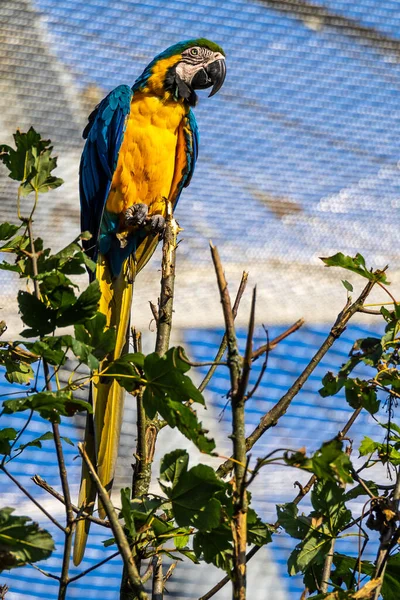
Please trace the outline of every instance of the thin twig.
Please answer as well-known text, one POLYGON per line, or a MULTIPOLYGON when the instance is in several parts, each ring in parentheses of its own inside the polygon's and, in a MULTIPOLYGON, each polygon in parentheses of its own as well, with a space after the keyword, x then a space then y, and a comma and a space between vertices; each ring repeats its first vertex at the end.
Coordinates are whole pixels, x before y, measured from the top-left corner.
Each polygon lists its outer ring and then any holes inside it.
POLYGON ((246 402, 252 398, 252 397, 256 392, 261 383, 268 365, 268 360, 270 348, 269 347, 269 337, 268 330, 266 330, 267 342, 267 348, 265 352, 265 357, 259 374, 255 383, 253 387, 246 395, 246 402))
MULTIPOLYGON (((264 433, 278 421, 286 412, 294 398, 298 393, 327 352, 344 331, 348 322, 358 310, 370 293, 375 283, 374 281, 369 281, 355 302, 351 304, 349 300, 338 316, 329 334, 319 349, 304 370, 291 387, 271 410, 270 410, 260 419, 260 423, 246 439, 246 446, 248 452, 264 433)), ((227 475, 233 468, 233 464, 229 459, 219 467, 217 471, 218 476, 223 477, 227 475)))
MULTIPOLYGON (((32 479, 33 482, 41 488, 45 490, 55 498, 65 505, 65 501, 64 497, 48 484, 43 478, 36 474, 32 479)), ((89 520, 92 522, 104 527, 110 528, 110 524, 109 521, 100 519, 89 514, 83 511, 75 505, 71 504, 72 509, 80 518, 89 520)))
POLYGON ((29 565, 38 571, 45 576, 49 578, 56 579, 54 580, 60 581, 60 577, 49 572, 45 571, 33 563, 28 563, 29 565))
POLYGON ((320 589, 318 590, 322 593, 326 593, 328 590, 328 586, 332 567, 333 563, 334 550, 336 538, 332 538, 329 549, 325 559, 322 573, 320 589))
POLYGON ((89 573, 97 569, 108 562, 120 555, 119 549, 118 551, 107 557, 106 558, 87 569, 83 571, 77 575, 69 579, 69 583, 71 583, 85 576, 89 573))
POLYGON ((269 342, 263 345, 253 352, 253 361, 257 359, 265 353, 270 351, 275 348, 278 344, 296 331, 304 325, 305 320, 302 318, 297 321, 290 327, 281 334, 269 342))
POLYGON ((231 303, 225 276, 217 248, 210 243, 210 247, 218 284, 224 317, 228 351, 228 361, 230 372, 231 388, 230 393, 232 397, 236 395, 240 376, 240 357, 238 349, 231 303))
POLYGON ((88 456, 85 451, 83 443, 78 443, 78 450, 87 467, 88 471, 97 490, 105 511, 110 522, 111 526, 118 548, 128 572, 129 577, 132 588, 140 600, 148 600, 148 597, 143 587, 138 570, 132 556, 128 541, 125 535, 123 528, 119 522, 117 514, 108 496, 107 492, 101 483, 99 478, 88 456))
POLYGON ((29 493, 20 483, 7 469, 3 464, 0 468, 15 485, 19 488, 21 492, 25 494, 36 507, 55 525, 62 531, 65 533, 66 531, 64 527, 29 493))

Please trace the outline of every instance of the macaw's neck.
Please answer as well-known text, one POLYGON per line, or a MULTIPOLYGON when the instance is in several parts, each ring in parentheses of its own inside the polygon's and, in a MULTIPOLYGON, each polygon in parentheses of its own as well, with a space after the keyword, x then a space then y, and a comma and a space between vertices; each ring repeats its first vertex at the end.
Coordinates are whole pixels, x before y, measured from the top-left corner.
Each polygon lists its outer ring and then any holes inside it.
POLYGON ((187 106, 195 106, 197 99, 195 92, 186 84, 182 81, 175 71, 175 67, 179 61, 179 57, 176 56, 160 59, 150 64, 139 80, 141 91, 147 94, 157 96, 165 101, 171 100, 187 106))

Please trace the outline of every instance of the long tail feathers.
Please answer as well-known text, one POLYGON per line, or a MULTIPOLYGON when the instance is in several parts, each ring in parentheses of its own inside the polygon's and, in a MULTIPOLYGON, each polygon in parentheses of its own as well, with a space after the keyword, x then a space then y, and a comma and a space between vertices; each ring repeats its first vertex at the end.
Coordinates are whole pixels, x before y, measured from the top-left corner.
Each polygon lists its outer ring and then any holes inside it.
MULTIPOLYGON (((107 381, 106 377, 101 377, 94 380, 93 387, 93 416, 88 415, 88 422, 85 432, 85 446, 97 467, 97 471, 101 482, 110 494, 114 477, 124 410, 124 390, 116 381, 107 381), (89 426, 92 421, 94 426, 89 426)), ((128 340, 128 332, 133 289, 134 266, 132 257, 126 260, 119 276, 112 279, 107 263, 104 257, 100 254, 97 265, 96 277, 100 284, 101 296, 99 310, 107 316, 107 325, 115 327, 116 331, 116 342, 114 352, 103 361, 100 369, 104 368, 109 360, 114 360, 120 357, 128 340)), ((83 466, 79 502, 79 506, 84 508, 85 512, 92 514, 96 491, 87 471, 83 466)), ((82 520, 77 523, 74 546, 73 560, 75 565, 79 565, 83 557, 90 525, 90 520, 82 520)), ((101 503, 99 503, 99 517, 104 518, 105 514, 101 503)))

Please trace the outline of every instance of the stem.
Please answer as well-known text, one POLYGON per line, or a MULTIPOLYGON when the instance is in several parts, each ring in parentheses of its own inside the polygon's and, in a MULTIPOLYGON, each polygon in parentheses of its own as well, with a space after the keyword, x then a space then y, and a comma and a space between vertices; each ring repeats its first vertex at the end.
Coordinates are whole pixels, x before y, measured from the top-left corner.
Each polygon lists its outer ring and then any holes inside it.
MULTIPOLYGON (((370 293, 376 282, 370 280, 357 299, 352 305, 349 301, 338 316, 329 334, 319 349, 313 357, 307 366, 288 391, 278 402, 275 406, 262 417, 259 424, 247 438, 245 444, 248 452, 265 432, 277 423, 280 417, 284 415, 293 400, 327 352, 344 331, 348 322, 360 308, 370 293)), ((231 460, 227 460, 218 468, 217 473, 219 477, 225 477, 233 468, 233 464, 231 460)))
POLYGON ((252 362, 252 346, 254 333, 256 292, 254 288, 245 354, 242 371, 240 367, 240 358, 234 324, 234 318, 228 288, 217 248, 211 244, 211 252, 217 278, 224 318, 228 352, 227 359, 230 372, 232 413, 232 432, 234 467, 235 471, 233 487, 233 514, 231 523, 233 542, 233 574, 232 583, 234 600, 246 600, 246 555, 247 533, 247 511, 248 505, 246 487, 246 454, 245 421, 245 393, 247 388, 252 362))
MULTIPOLYGON (((178 225, 173 216, 171 203, 167 201, 167 212, 162 254, 162 272, 160 297, 158 311, 153 311, 154 319, 156 316, 157 330, 155 351, 161 356, 168 351, 172 324, 175 272, 176 258, 177 236, 180 230, 178 225)), ((137 459, 134 470, 132 485, 132 498, 139 497, 148 493, 151 481, 151 472, 158 432, 161 427, 157 417, 150 421, 146 416, 143 405, 143 396, 141 392, 137 396, 137 445, 136 449, 137 459)), ((124 565, 120 590, 120 600, 134 600, 136 597, 129 586, 127 565, 124 565)), ((140 351, 140 336, 134 336, 134 343, 137 347, 136 351, 140 351)), ((139 574, 141 563, 140 556, 136 556, 135 567, 139 574)))
MULTIPOLYGON (((38 474, 31 478, 34 483, 46 491, 63 504, 65 505, 65 501, 64 497, 55 490, 42 478, 38 474)), ((109 522, 93 516, 83 511, 75 505, 71 504, 72 510, 82 518, 87 519, 101 526, 109 528, 110 524, 109 522)))
MULTIPOLYGON (((223 337, 218 351, 211 367, 198 388, 200 392, 203 392, 206 387, 211 379, 218 365, 221 361, 227 347, 227 338, 225 333, 223 337)), ((247 282, 248 276, 248 272, 243 272, 241 280, 236 297, 232 310, 234 320, 236 318, 241 299, 245 290, 247 282)))
POLYGON ((75 582, 77 580, 85 576, 89 573, 97 569, 113 559, 114 558, 120 555, 119 549, 118 551, 107 557, 101 561, 97 563, 91 567, 83 571, 77 575, 73 577, 70 578, 69 583, 75 582))
POLYGON ((163 578, 162 559, 162 555, 156 555, 153 559, 153 573, 152 596, 152 600, 163 600, 164 582, 163 578))
POLYGON ((20 483, 6 468, 3 464, 0 468, 11 481, 19 488, 21 492, 25 494, 38 509, 56 526, 65 533, 66 531, 64 527, 43 507, 41 505, 20 483))
POLYGON ((123 528, 119 522, 117 514, 105 489, 102 485, 98 476, 88 456, 85 451, 82 443, 78 443, 78 450, 86 465, 91 478, 96 487, 108 518, 120 553, 127 569, 132 589, 136 595, 141 600, 148 600, 148 597, 144 589, 135 563, 126 537, 123 528))
MULTIPOLYGON (((60 478, 65 501, 66 513, 66 520, 64 548, 58 600, 64 600, 66 596, 66 592, 69 581, 69 564, 70 560, 75 522, 70 493, 67 473, 64 458, 60 433, 58 423, 53 423, 52 427, 59 469, 60 478)), ((32 217, 37 205, 38 195, 36 191, 35 196, 35 203, 30 216, 27 222, 27 226, 31 249, 31 254, 32 268, 34 276, 34 288, 36 298, 40 300, 40 292, 39 283, 36 278, 38 274, 37 255, 35 250, 32 223, 32 217)), ((44 357, 42 361, 47 391, 52 392, 51 378, 47 361, 44 357)))
POLYGON ((179 227, 172 214, 172 206, 169 201, 167 204, 167 212, 166 223, 162 253, 162 269, 161 290, 158 313, 157 326, 156 352, 161 356, 167 352, 169 345, 172 322, 175 274, 177 235, 179 231, 179 227))
POLYGON ((298 320, 291 326, 281 334, 269 342, 263 345, 253 352, 253 356, 251 357, 255 360, 265 353, 270 351, 275 348, 278 344, 303 326, 306 321, 302 318, 298 320))

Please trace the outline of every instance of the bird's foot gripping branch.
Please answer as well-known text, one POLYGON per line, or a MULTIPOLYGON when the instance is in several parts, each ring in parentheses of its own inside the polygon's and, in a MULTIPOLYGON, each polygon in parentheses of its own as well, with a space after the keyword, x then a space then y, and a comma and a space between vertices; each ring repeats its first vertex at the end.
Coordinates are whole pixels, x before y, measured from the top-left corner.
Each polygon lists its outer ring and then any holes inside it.
POLYGON ((367 284, 355 300, 351 300, 352 284, 344 282, 349 297, 328 335, 295 382, 262 417, 258 426, 246 434, 246 409, 255 397, 263 399, 261 380, 268 371, 268 358, 276 346, 304 324, 301 320, 275 338, 254 349, 257 293, 253 290, 246 345, 242 352, 235 332, 235 319, 248 277, 244 274, 235 300, 232 304, 217 248, 211 247, 226 334, 203 382, 198 387, 188 374, 196 367, 182 348, 169 348, 173 311, 174 282, 178 227, 171 214, 167 215, 164 239, 161 290, 158 306, 153 306, 153 316, 156 321, 155 352, 144 355, 137 332, 130 337, 133 345, 112 361, 103 361, 115 347, 116 332, 99 309, 100 292, 97 280, 80 292, 73 277, 96 267, 80 247, 87 236, 84 232, 62 250, 54 254, 34 235, 33 220, 39 195, 63 183, 51 174, 56 165, 49 143, 32 130, 15 135, 16 148, 2 146, 0 156, 12 178, 19 182, 17 224, 0 224, 1 251, 6 254, 0 268, 17 274, 24 284, 15 301, 25 327, 17 340, 6 339, 6 324, 1 325, 0 359, 11 394, 1 402, 0 427, 0 475, 7 478, 41 511, 49 526, 44 529, 10 507, 0 508, 0 572, 12 591, 8 570, 31 564, 39 577, 50 577, 58 582, 58 598, 63 600, 74 587, 74 595, 88 572, 121 555, 125 566, 120 593, 121 599, 163 598, 167 583, 183 560, 212 563, 222 570, 224 577, 212 590, 199 592, 203 600, 211 598, 230 581, 235 599, 245 599, 247 562, 283 528, 294 541, 288 567, 290 575, 301 574, 304 581, 303 598, 354 599, 369 598, 391 600, 400 596, 398 547, 400 483, 399 470, 400 430, 394 421, 400 387, 398 347, 399 341, 400 309, 394 297, 378 310, 365 303, 374 286, 388 294, 386 271, 370 271, 359 254, 354 258, 339 254, 324 260, 326 265, 345 268, 365 279, 367 284), (72 441, 60 436, 59 423, 80 411, 92 412, 91 404, 76 395, 97 378, 115 383, 126 391, 128 402, 137 403, 137 441, 132 486, 121 490, 116 509, 98 476, 98 467, 81 444, 77 448, 102 503, 104 519, 81 506, 70 495, 71 471, 63 449, 72 441), (326 373, 318 397, 345 393, 337 402, 348 403, 354 412, 335 437, 313 452, 295 448, 275 448, 267 456, 249 454, 257 441, 279 422, 313 372, 356 313, 372 312, 384 329, 383 333, 355 341, 346 364, 336 373, 326 373), (205 455, 218 456, 215 443, 198 418, 193 406, 205 404, 203 393, 218 366, 229 371, 228 397, 232 411, 232 456, 215 470, 209 464, 192 464, 189 451, 176 447, 153 468, 161 489, 158 494, 149 493, 157 434, 164 427, 175 428, 205 455), (256 478, 262 487, 264 470, 273 464, 309 473, 310 477, 290 503, 278 504, 277 522, 268 525, 254 509, 249 488, 256 478), (14 475, 15 460, 46 444, 53 444, 59 468, 61 492, 49 486, 41 475, 41 464, 37 462, 37 495, 14 475), (104 559, 72 576, 70 566, 74 532, 81 521, 104 527, 104 559), (376 439, 364 438, 358 450, 364 461, 355 466, 349 434, 354 421, 363 413, 373 415, 381 425, 382 435, 376 439), (53 553, 55 536, 64 541, 59 572, 48 571, 42 562, 53 553), (65 518, 55 517, 43 501, 43 490, 65 506, 65 518), (372 544, 366 530, 377 532, 376 561, 364 560, 365 548, 372 544), (43 433, 33 440, 27 435, 33 414, 40 420, 43 433), (68 381, 61 380, 60 372, 70 357, 81 366, 70 373, 68 381), (311 491, 312 512, 303 515, 297 504, 311 491), (374 466, 384 464, 391 478, 384 482, 382 470, 375 476, 374 466), (344 553, 341 546, 344 540, 354 540, 353 553, 344 553), (263 365, 255 374, 254 363, 263 356, 263 365), (386 402, 388 409, 383 420, 378 414, 386 402), (367 374, 356 371, 362 364, 368 368, 367 374), (37 376, 42 367, 44 380, 37 376))

